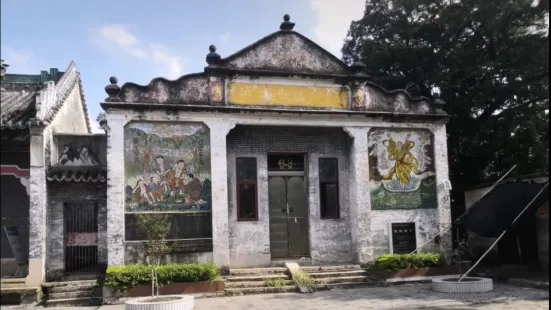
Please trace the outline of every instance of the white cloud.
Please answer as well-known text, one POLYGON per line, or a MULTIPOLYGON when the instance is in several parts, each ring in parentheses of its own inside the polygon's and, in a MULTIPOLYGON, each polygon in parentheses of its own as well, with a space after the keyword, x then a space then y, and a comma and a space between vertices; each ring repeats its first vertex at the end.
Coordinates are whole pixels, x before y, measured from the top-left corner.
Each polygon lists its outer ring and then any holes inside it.
POLYGON ((137 60, 148 62, 155 66, 158 74, 164 77, 173 79, 183 75, 183 60, 179 55, 164 45, 152 42, 139 38, 130 31, 126 26, 118 24, 106 25, 96 30, 96 34, 98 43, 105 47, 116 47, 137 60))
POLYGON ((314 11, 317 17, 317 23, 314 29, 317 43, 338 57, 342 57, 340 52, 352 21, 362 19, 365 8, 366 0, 348 0, 344 1, 328 0, 309 0, 309 4, 314 11))
POLYGON ((8 73, 12 72, 17 73, 35 73, 36 69, 33 66, 33 58, 34 53, 30 50, 20 49, 22 50, 17 50, 7 46, 3 46, 1 52, 2 58, 9 66, 7 70, 8 73))

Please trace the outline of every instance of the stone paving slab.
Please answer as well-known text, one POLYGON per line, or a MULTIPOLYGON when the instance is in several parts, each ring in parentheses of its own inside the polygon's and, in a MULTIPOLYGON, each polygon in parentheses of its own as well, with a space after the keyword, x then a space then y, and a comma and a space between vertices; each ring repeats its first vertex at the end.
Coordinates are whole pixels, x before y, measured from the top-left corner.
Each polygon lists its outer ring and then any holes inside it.
MULTIPOLYGON (((430 288, 430 284, 410 284, 385 287, 361 288, 355 289, 324 291, 311 294, 299 294, 295 293, 209 298, 195 299, 196 310, 229 310, 252 309, 275 310, 332 310, 336 309, 389 310, 423 309, 430 310, 472 310, 476 309, 489 310, 538 310, 549 309, 549 292, 541 289, 526 288, 503 284, 495 284, 495 289, 491 292, 476 294, 448 294, 433 292, 430 288)), ((87 307, 49 308, 47 309, 78 310, 123 310, 125 305, 113 305, 115 306, 87 307)), ((25 309, 24 307, 1 307, 2 310, 25 309)), ((30 310, 38 308, 26 307, 30 310)))

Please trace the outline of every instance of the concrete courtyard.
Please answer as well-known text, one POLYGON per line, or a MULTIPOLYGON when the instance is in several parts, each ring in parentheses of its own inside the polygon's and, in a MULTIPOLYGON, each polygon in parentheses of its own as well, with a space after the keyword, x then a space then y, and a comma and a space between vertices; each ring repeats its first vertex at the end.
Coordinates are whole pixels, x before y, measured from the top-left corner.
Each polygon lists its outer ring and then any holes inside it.
MULTIPOLYGON (((428 284, 412 284, 389 287, 366 288, 343 290, 322 291, 311 294, 285 294, 255 295, 231 297, 201 298, 196 299, 196 310, 226 310, 249 309, 278 310, 307 310, 360 309, 365 310, 372 309, 383 310, 390 309, 395 310, 408 309, 449 310, 465 310, 472 309, 495 310, 521 309, 526 310, 549 309, 549 292, 545 290, 519 287, 501 284, 496 284, 494 291, 482 294, 454 295, 432 292, 428 284)), ((124 310, 123 304, 113 306, 62 308, 55 309, 74 310, 124 310)), ((2 307, 2 309, 39 309, 34 307, 11 306, 13 307, 2 307)))

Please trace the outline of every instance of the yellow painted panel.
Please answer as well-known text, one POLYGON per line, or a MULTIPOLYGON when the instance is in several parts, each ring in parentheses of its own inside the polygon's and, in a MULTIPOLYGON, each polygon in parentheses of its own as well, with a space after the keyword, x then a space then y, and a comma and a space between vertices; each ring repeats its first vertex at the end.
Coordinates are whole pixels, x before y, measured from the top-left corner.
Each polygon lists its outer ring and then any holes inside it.
POLYGON ((347 88, 335 87, 312 86, 290 85, 258 84, 254 83, 244 83, 234 82, 229 85, 228 94, 229 104, 264 106, 304 107, 336 109, 349 109, 349 92, 347 88))

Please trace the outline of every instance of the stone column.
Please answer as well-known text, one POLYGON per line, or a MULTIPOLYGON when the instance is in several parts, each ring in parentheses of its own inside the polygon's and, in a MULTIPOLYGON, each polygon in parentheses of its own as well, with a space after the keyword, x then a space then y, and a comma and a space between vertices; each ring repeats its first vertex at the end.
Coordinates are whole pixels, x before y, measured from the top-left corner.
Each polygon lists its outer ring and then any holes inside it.
POLYGON ((351 230, 353 248, 356 253, 357 263, 365 263, 373 261, 372 236, 370 232, 371 228, 371 205, 369 193, 369 173, 368 142, 368 132, 371 127, 343 127, 344 131, 348 133, 353 140, 350 150, 349 158, 349 173, 350 179, 349 183, 351 230))
POLYGON ((107 262, 108 266, 119 266, 125 264, 124 241, 124 181, 124 127, 126 123, 126 119, 123 115, 109 114, 106 116, 108 129, 107 132, 107 167, 108 171, 107 178, 107 234, 106 238, 107 248, 107 262))
MULTIPOLYGON (((445 124, 440 124, 433 128, 434 140, 434 146, 435 166, 437 191, 439 230, 440 232, 450 227, 451 223, 451 210, 450 191, 446 188, 445 183, 449 181, 448 151, 447 148, 447 137, 445 124)), ((453 249, 452 242, 452 229, 440 237, 441 243, 445 255, 450 263, 453 249)))
POLYGON ((206 123, 210 130, 211 175, 212 189, 212 228, 213 250, 213 262, 223 269, 229 268, 229 230, 228 193, 227 154, 226 137, 230 130, 235 127, 235 123, 231 123, 226 121, 219 120, 206 123))
POLYGON ((32 287, 37 287, 41 285, 45 278, 45 263, 46 247, 47 225, 46 216, 47 218, 47 195, 45 154, 46 138, 45 127, 31 128, 30 151, 30 179, 29 192, 30 196, 29 213, 29 262, 28 275, 26 279, 26 285, 32 287))

